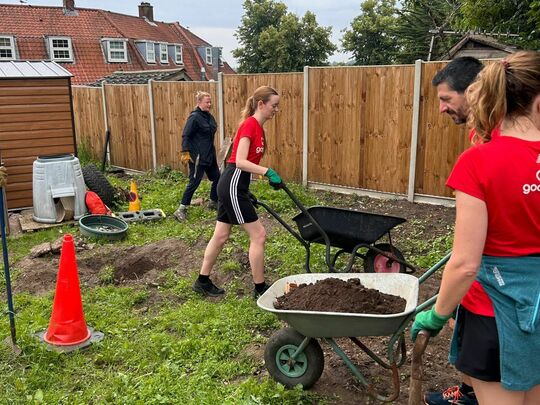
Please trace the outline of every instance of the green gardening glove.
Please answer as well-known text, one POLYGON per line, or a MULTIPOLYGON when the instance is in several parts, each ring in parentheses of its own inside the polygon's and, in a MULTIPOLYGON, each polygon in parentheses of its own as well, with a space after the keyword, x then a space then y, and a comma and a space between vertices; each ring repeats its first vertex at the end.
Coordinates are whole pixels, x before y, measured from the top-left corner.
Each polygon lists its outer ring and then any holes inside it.
POLYGON ((429 309, 431 310, 424 311, 416 315, 414 322, 411 328, 411 338, 414 343, 418 334, 420 330, 425 329, 431 332, 431 336, 436 336, 451 317, 451 315, 445 316, 441 316, 437 314, 434 308, 429 309))
POLYGON ((266 177, 268 177, 269 182, 272 187, 277 188, 282 184, 282 180, 280 176, 273 169, 269 168, 265 174, 266 177))

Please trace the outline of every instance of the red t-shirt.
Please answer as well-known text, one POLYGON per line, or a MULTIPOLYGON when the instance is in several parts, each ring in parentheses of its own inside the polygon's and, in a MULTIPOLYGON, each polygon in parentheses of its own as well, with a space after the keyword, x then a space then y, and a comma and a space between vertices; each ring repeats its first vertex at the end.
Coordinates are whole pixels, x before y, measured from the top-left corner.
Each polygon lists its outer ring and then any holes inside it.
POLYGON ((263 129, 257 120, 252 116, 250 116, 241 123, 235 136, 233 144, 233 149, 230 157, 227 163, 236 163, 236 155, 240 138, 246 137, 250 139, 250 145, 248 153, 247 160, 258 165, 263 155, 265 146, 264 143, 264 133, 263 129))
MULTIPOLYGON (((540 141, 533 142, 507 136, 495 136, 490 142, 473 146, 461 155, 447 181, 447 186, 482 200, 486 203, 488 214, 488 228, 483 254, 493 256, 522 256, 540 253, 540 141)), ((493 307, 491 301, 479 283, 475 281, 461 304, 470 311, 479 315, 494 316, 493 307)))

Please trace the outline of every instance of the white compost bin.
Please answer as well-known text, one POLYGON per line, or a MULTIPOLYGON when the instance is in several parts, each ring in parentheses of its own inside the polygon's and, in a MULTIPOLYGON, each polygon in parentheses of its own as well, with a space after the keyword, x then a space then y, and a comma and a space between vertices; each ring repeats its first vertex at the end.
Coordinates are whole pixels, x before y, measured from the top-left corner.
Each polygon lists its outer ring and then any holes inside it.
POLYGON ((33 218, 36 222, 49 223, 56 223, 73 219, 77 220, 87 213, 85 202, 86 188, 79 160, 71 154, 66 155, 46 156, 38 157, 33 164, 33 218))

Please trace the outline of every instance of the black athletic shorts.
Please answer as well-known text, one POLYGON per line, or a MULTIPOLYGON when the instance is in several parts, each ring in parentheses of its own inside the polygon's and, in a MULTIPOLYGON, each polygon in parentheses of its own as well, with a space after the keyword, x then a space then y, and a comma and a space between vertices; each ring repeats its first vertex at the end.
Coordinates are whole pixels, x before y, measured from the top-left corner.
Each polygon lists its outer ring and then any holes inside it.
POLYGON ((249 196, 249 186, 251 179, 251 173, 240 170, 233 164, 228 164, 224 171, 220 177, 217 188, 218 198, 218 209, 217 220, 229 224, 241 224, 255 222, 258 218, 255 208, 251 202, 249 196))
POLYGON ((456 332, 458 348, 458 355, 455 365, 456 369, 471 377, 484 381, 491 382, 501 382, 499 342, 497 328, 495 318, 486 316, 477 315, 460 306, 458 311, 458 315, 456 325, 456 332))

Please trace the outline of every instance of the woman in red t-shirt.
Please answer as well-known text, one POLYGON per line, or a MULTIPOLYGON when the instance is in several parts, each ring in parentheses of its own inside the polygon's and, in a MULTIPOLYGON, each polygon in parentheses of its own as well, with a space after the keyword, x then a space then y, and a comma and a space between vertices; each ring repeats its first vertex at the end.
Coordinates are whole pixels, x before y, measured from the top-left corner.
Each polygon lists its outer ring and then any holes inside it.
POLYGON ((255 90, 254 94, 248 98, 246 105, 242 113, 242 121, 234 139, 232 153, 227 166, 220 178, 217 189, 218 197, 218 212, 216 225, 214 233, 206 248, 202 265, 199 276, 193 285, 193 290, 204 295, 217 296, 224 294, 224 290, 214 285, 209 276, 218 256, 229 237, 233 225, 241 225, 250 237, 249 260, 252 272, 254 285, 254 296, 257 297, 270 287, 265 283, 264 272, 264 247, 266 236, 266 231, 259 219, 249 196, 249 186, 252 174, 267 176, 271 184, 279 185, 282 181, 279 175, 272 169, 259 165, 265 150, 266 142, 263 126, 266 121, 272 119, 278 110, 280 97, 276 90, 268 86, 262 86, 255 90))
POLYGON ((456 224, 452 255, 444 270, 439 296, 434 307, 417 315, 412 328, 413 340, 420 329, 430 330, 434 335, 439 332, 459 304, 450 357, 457 369, 470 377, 479 403, 492 405, 521 404, 540 404, 540 286, 540 52, 518 52, 485 68, 471 87, 467 97, 471 110, 471 123, 477 134, 483 141, 464 152, 458 160, 446 184, 456 190, 456 224), (495 137, 490 136, 497 126, 501 132, 495 137))

